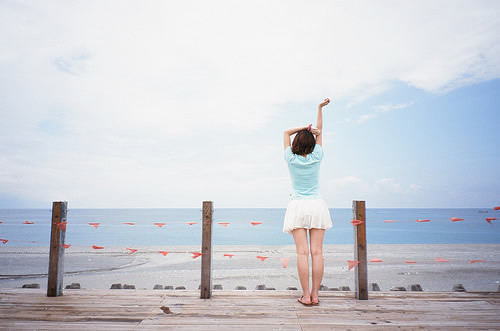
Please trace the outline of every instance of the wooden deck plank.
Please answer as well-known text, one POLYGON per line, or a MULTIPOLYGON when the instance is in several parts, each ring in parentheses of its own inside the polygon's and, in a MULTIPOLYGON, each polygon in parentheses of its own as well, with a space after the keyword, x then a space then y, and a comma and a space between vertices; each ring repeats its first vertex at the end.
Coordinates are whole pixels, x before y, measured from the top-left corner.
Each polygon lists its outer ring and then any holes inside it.
POLYGON ((316 307, 305 307, 297 302, 298 291, 214 291, 212 299, 208 300, 199 299, 199 291, 107 290, 83 290, 65 291, 64 296, 48 298, 42 290, 11 290, 0 290, 0 329, 18 330, 31 329, 47 330, 61 329, 152 330, 164 327, 186 330, 242 329, 323 330, 333 328, 358 330, 379 328, 428 329, 454 330, 467 328, 478 329, 500 330, 500 293, 496 292, 419 292, 370 292, 370 300, 355 300, 353 292, 321 292, 321 305, 316 307), (169 307, 172 313, 166 315, 161 309, 162 305, 169 307))

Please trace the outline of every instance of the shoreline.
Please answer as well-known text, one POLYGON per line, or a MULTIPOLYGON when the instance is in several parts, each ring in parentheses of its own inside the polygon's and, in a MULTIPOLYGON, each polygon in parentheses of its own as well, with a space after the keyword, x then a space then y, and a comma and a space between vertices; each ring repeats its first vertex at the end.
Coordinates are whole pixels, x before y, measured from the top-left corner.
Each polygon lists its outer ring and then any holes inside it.
MULTIPOLYGON (((467 291, 497 291, 500 284, 500 244, 371 244, 367 246, 368 260, 379 257, 383 262, 368 262, 368 283, 377 283, 383 292, 397 286, 406 287, 411 284, 420 284, 424 291, 451 291, 454 284, 462 283, 467 291), (435 261, 439 257, 450 261, 445 263, 435 261), (405 264, 404 260, 414 260, 416 264, 405 264), (486 260, 475 264, 469 260, 486 260)), ((201 258, 193 259, 190 252, 199 252, 200 246, 149 246, 135 247, 138 251, 130 255, 121 247, 108 247, 104 250, 97 250, 84 246, 73 246, 65 253, 65 270, 64 285, 79 282, 84 289, 109 289, 112 283, 133 284, 138 289, 151 289, 158 284, 164 286, 183 286, 188 290, 197 290, 200 283, 201 258), (158 250, 171 251, 165 257, 158 250)), ((212 285, 221 284, 224 290, 233 290, 237 286, 245 286, 247 290, 254 290, 257 285, 264 284, 277 290, 284 290, 288 287, 300 288, 295 261, 295 249, 294 245, 268 246, 247 246, 219 245, 213 247, 213 260, 212 285), (288 265, 285 269, 280 258, 289 258, 288 265), (259 260, 256 256, 268 257, 263 261, 259 260), (223 254, 235 254, 230 257, 223 254)), ((42 289, 47 287, 48 246, 5 246, 0 248, 0 264, 2 268, 0 279, 0 288, 20 288, 23 284, 38 283, 42 289)), ((353 244, 328 244, 324 246, 325 269, 323 285, 330 288, 347 286, 354 290, 354 271, 347 271, 347 260, 353 260, 353 244)))

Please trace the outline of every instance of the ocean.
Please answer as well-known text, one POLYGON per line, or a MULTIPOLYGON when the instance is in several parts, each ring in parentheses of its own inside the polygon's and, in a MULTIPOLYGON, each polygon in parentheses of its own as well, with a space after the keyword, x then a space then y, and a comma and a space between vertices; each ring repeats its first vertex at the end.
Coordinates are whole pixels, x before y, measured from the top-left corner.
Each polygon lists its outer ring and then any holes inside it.
MULTIPOLYGON (((116 247, 190 245, 201 245, 201 209, 196 208, 177 209, 68 209, 66 243, 75 246, 112 246, 116 247), (87 223, 100 223, 96 229, 87 223), (160 227, 153 223, 167 223, 160 227), (186 222, 197 222, 189 226, 186 222), (128 225, 122 223, 135 223, 128 225)), ((477 244, 500 243, 500 233, 496 219, 490 224, 486 222, 485 217, 500 217, 500 211, 496 211, 491 208, 443 209, 373 209, 367 209, 367 243, 372 244, 477 244), (450 221, 451 217, 463 218, 464 221, 454 222, 450 221), (430 222, 416 222, 417 219, 430 219, 430 222), (397 220, 386 224, 385 220, 397 220)), ((293 237, 282 232, 282 224, 285 212, 285 208, 219 208, 214 210, 213 245, 293 245, 293 237), (263 224, 253 225, 249 222, 259 222, 263 224), (225 227, 217 223, 230 223, 225 227)), ((51 209, 0 209, 0 239, 10 240, 4 245, 15 246, 45 246, 50 240, 50 231, 51 209), (25 220, 35 224, 23 224, 25 220)), ((352 210, 347 208, 330 209, 334 227, 326 232, 324 244, 353 244, 352 210)))

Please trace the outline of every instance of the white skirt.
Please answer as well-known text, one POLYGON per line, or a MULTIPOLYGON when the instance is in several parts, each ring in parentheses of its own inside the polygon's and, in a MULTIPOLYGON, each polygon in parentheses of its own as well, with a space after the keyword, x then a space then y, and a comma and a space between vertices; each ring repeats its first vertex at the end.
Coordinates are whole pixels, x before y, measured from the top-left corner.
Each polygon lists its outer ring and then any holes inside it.
POLYGON ((319 198, 317 199, 292 199, 288 204, 285 216, 283 228, 283 232, 291 234, 294 229, 301 228, 309 229, 313 228, 322 229, 328 229, 332 227, 332 223, 329 210, 323 199, 319 198))

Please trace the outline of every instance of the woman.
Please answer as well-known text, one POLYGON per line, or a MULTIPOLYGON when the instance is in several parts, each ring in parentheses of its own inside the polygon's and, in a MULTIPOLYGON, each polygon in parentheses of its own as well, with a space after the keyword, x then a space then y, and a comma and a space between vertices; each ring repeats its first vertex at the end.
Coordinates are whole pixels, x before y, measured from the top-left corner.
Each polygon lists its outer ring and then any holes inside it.
POLYGON ((322 108, 330 103, 328 98, 318 105, 317 128, 305 127, 292 128, 285 131, 284 136, 285 159, 288 165, 294 193, 286 211, 284 222, 283 231, 293 235, 296 247, 298 272, 303 294, 298 300, 302 304, 307 306, 319 304, 318 294, 323 275, 324 265, 322 251, 324 232, 332 226, 330 215, 327 205, 320 196, 319 187, 319 174, 320 164, 323 157, 322 140, 322 108), (309 252, 311 253, 312 265, 312 288, 309 287, 309 252), (297 133, 291 146, 289 137, 297 133), (309 232, 310 242, 310 248, 307 239, 307 232, 309 232))

